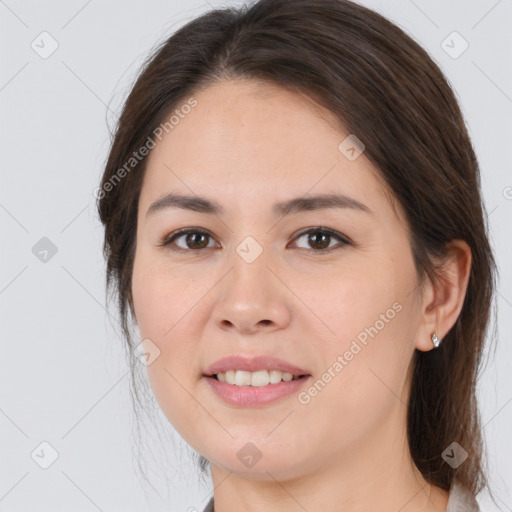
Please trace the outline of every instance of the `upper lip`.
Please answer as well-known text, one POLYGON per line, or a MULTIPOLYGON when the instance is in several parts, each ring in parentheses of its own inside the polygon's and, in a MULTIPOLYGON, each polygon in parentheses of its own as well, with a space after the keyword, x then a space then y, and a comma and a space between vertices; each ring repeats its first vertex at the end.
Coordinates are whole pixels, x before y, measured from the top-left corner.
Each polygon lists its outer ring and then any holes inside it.
POLYGON ((240 370, 252 372, 260 370, 276 370, 290 373, 295 376, 309 375, 308 371, 302 369, 281 359, 268 356, 249 356, 235 355, 221 358, 207 368, 204 375, 211 376, 221 372, 225 372, 229 370, 240 370))

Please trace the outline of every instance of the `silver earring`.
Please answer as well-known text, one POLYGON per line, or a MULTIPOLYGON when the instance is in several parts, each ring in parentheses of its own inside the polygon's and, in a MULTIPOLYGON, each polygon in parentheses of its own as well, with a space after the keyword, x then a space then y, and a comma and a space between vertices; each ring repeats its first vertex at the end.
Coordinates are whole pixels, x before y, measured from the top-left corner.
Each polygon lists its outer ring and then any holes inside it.
POLYGON ((435 347, 438 348, 442 340, 438 337, 436 333, 434 332, 431 339, 435 347))

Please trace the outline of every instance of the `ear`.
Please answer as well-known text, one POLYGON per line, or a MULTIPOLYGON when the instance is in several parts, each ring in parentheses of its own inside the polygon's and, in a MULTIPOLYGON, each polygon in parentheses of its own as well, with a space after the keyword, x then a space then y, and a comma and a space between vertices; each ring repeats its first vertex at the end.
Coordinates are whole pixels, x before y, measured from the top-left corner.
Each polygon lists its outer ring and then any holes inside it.
POLYGON ((422 351, 429 351, 435 347, 432 341, 432 336, 435 332, 441 341, 454 325, 462 309, 468 285, 472 259, 471 250, 467 243, 462 240, 453 240, 447 246, 447 254, 436 269, 436 278, 433 284, 430 280, 424 294, 422 303, 423 315, 416 343, 416 348, 422 351))

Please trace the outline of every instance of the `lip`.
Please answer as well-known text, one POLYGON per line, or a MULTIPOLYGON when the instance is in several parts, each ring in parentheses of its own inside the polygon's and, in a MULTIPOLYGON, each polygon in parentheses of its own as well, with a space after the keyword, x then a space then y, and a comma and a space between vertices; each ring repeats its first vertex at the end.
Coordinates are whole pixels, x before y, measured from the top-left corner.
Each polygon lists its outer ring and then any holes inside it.
POLYGON ((276 370, 290 373, 295 376, 310 375, 309 372, 283 360, 274 357, 266 356, 247 357, 240 355, 228 356, 220 359, 207 368, 203 375, 210 377, 220 372, 225 372, 229 370, 239 370, 253 372, 260 370, 276 370))
POLYGON ((213 377, 204 375, 203 378, 208 384, 215 394, 227 404, 243 407, 253 407, 262 406, 273 403, 284 397, 294 394, 302 387, 312 379, 311 375, 301 377, 295 380, 282 382, 259 387, 257 386, 238 386, 219 381, 213 377))
POLYGON ((308 371, 281 359, 268 356, 250 356, 236 355, 222 358, 213 363, 204 373, 203 377, 215 394, 225 402, 231 405, 247 407, 253 407, 267 405, 296 392, 313 378, 308 371), (229 370, 239 370, 253 372, 261 370, 276 370, 289 373, 298 378, 294 380, 281 382, 264 386, 238 386, 219 381, 212 376, 218 373, 225 372, 229 370))

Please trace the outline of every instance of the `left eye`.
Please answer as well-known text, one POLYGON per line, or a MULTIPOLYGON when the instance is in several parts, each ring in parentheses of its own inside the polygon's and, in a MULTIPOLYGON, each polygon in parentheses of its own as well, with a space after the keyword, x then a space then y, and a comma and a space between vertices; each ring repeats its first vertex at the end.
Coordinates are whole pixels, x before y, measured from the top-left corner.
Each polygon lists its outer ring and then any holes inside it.
MULTIPOLYGON (((159 246, 164 246, 176 252, 190 252, 208 248, 208 239, 212 238, 208 232, 197 228, 187 228, 171 234, 165 237, 159 244, 159 246), (178 245, 176 241, 184 238, 185 247, 178 245), (172 247, 174 245, 179 248, 172 247)), ((303 248, 309 252, 322 253, 332 251, 333 247, 329 247, 332 238, 339 240, 339 248, 352 244, 348 239, 339 233, 326 228, 316 227, 318 228, 311 228, 299 234, 295 239, 296 240, 308 235, 307 242, 318 248, 303 248)))
POLYGON ((326 228, 312 228, 314 229, 309 229, 303 232, 296 237, 296 241, 306 235, 308 236, 306 243, 312 244, 318 246, 322 246, 318 249, 313 249, 305 248, 306 251, 319 253, 328 252, 335 249, 337 247, 329 247, 329 241, 334 238, 340 242, 338 248, 352 244, 349 240, 341 234, 326 228))

